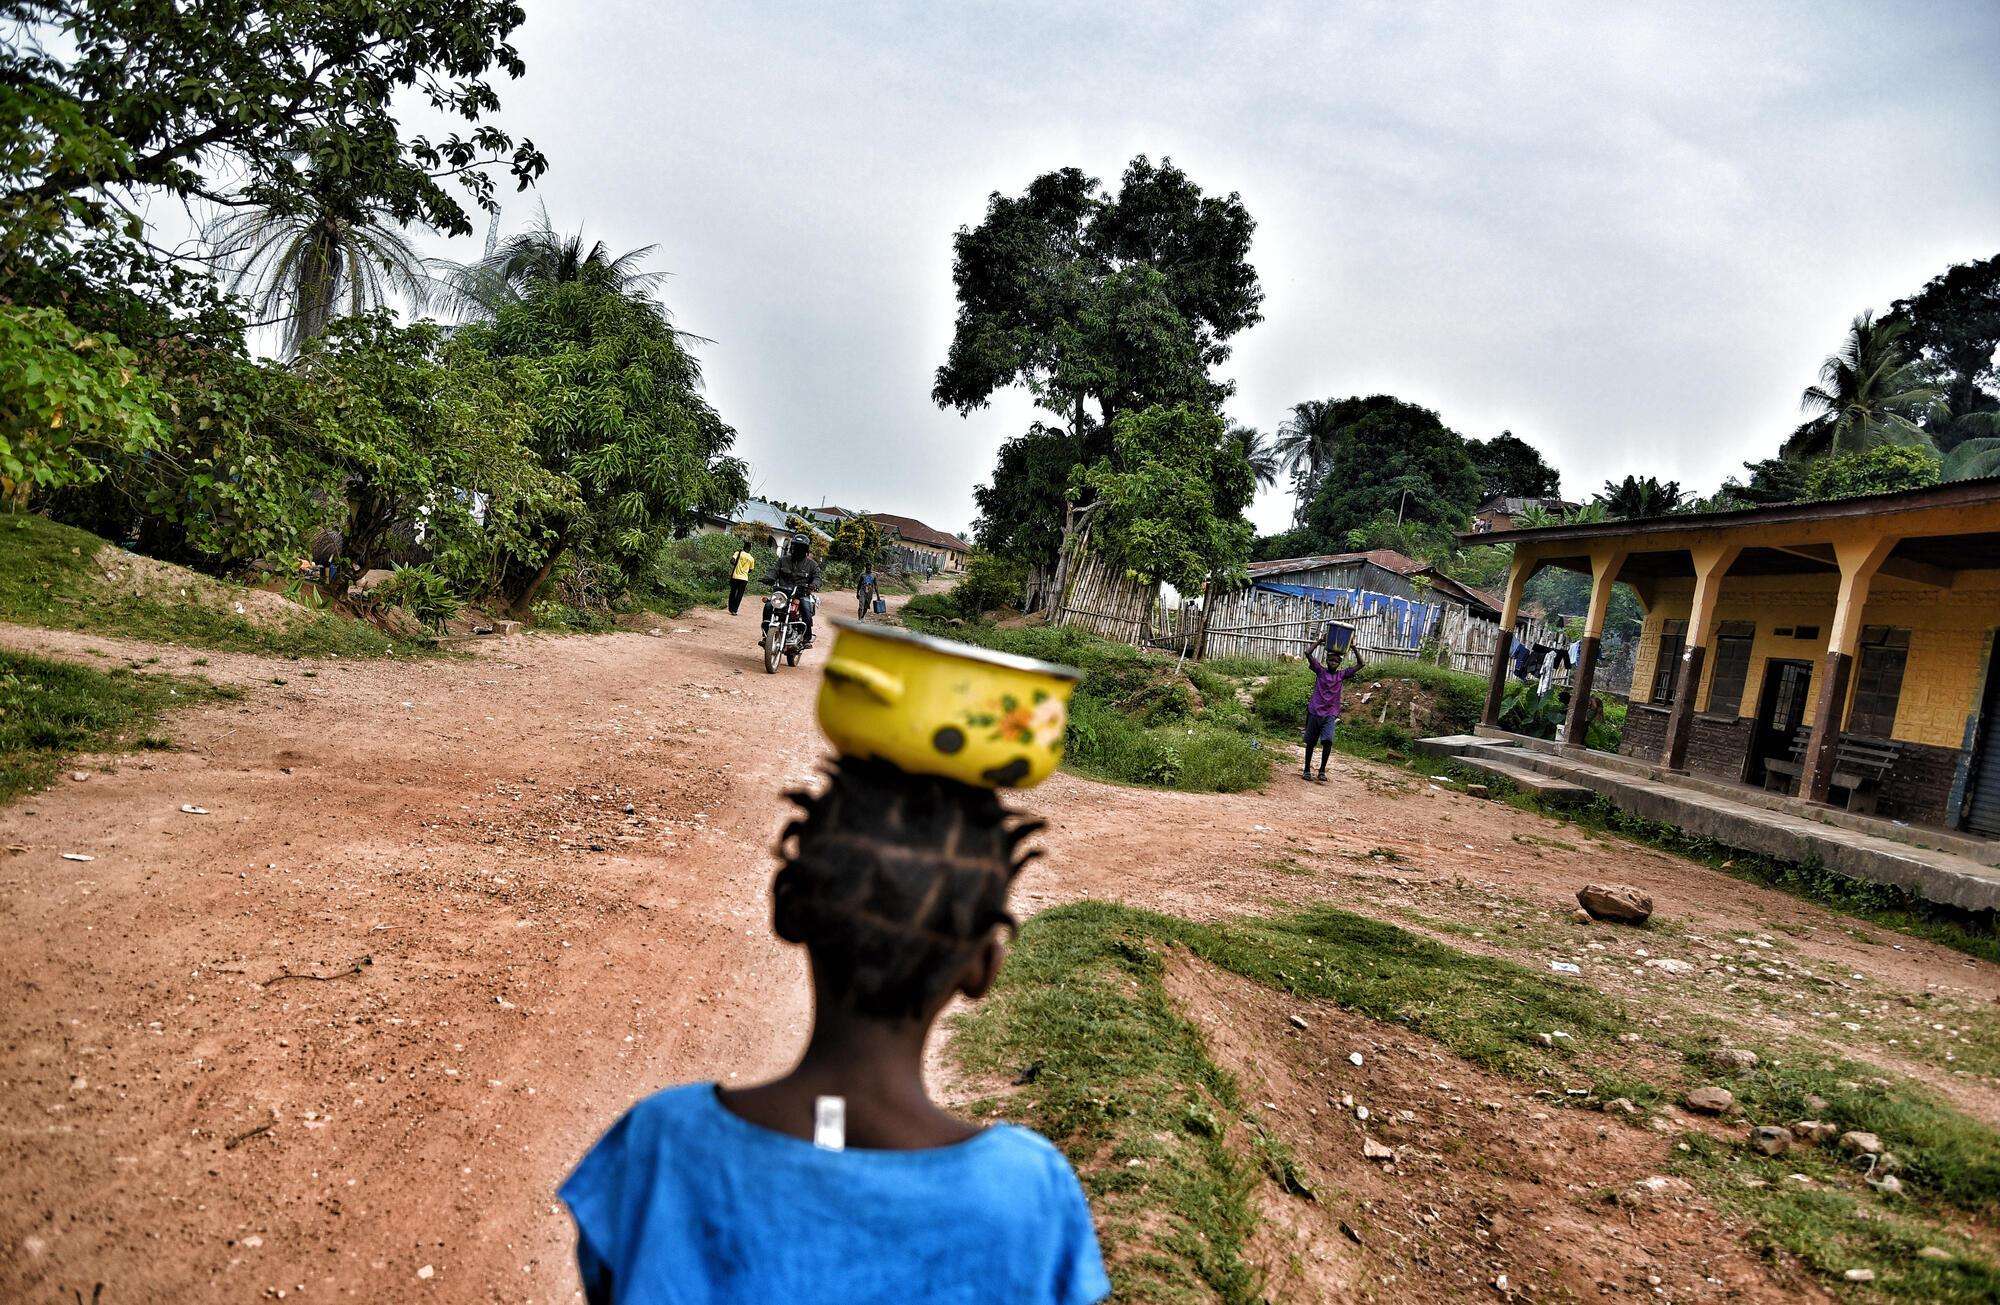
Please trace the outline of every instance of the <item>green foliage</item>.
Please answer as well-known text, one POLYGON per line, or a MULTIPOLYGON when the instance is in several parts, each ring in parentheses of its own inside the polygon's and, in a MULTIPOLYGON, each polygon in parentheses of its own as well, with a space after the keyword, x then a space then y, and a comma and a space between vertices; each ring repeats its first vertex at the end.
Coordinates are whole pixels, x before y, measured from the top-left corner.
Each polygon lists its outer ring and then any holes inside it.
POLYGON ((417 650, 397 643, 369 624, 330 612, 303 612, 281 620, 252 620, 234 610, 242 588, 190 575, 171 583, 130 589, 108 584, 92 563, 100 550, 110 547, 103 539, 29 514, 0 514, 0 620, 51 628, 89 631, 211 648, 294 657, 375 657, 417 650))
POLYGON ((1621 482, 1606 481, 1596 500, 1603 508, 1607 517, 1614 519, 1634 519, 1664 516, 1680 511, 1686 503, 1689 496, 1676 480, 1662 482, 1653 476, 1642 477, 1627 475, 1621 482))
POLYGON ((753 576, 753 592, 759 592, 754 577, 770 575, 775 565, 775 553, 763 542, 747 542, 727 532, 710 532, 658 544, 647 564, 634 576, 633 597, 643 606, 675 615, 697 605, 717 607, 725 605, 733 566, 731 560, 740 548, 747 548, 757 560, 753 576))
POLYGON ((1101 503, 1101 514, 1092 524, 1093 547, 1113 561, 1189 593, 1199 590, 1212 575, 1233 575, 1246 561, 1252 530, 1241 514, 1254 493, 1253 475, 1240 443, 1228 438, 1220 416, 1185 404, 1120 415, 1113 424, 1110 454, 1076 476, 1078 495, 1101 503))
POLYGON ((1922 423, 1935 418, 1943 409, 1936 388, 1928 383, 1911 360, 1903 340, 1910 330, 1909 322, 1893 318, 1878 320, 1867 310, 1855 318, 1841 350, 1823 363, 1819 383, 1804 390, 1802 405, 1818 413, 1788 437, 1780 452, 1793 458, 1862 451, 1884 445, 1930 445, 1922 423))
POLYGON ((1806 499, 1829 499, 1923 487, 1936 484, 1940 478, 1941 458, 1929 447, 1909 445, 1882 445, 1868 449, 1817 458, 1807 464, 1802 484, 1806 499))
POLYGON ((879 565, 885 546, 885 537, 880 525, 867 515, 843 518, 836 524, 826 554, 833 560, 855 568, 872 568, 879 565))
POLYGON ((1339 439, 1319 490, 1305 510, 1305 521, 1335 552, 1349 533, 1383 517, 1462 529, 1481 496, 1482 481, 1460 435, 1443 424, 1435 412, 1384 394, 1338 401, 1339 439))
POLYGON ((163 430, 155 409, 160 397, 134 355, 110 336, 85 333, 57 309, 25 309, 0 306, 0 498, 16 511, 26 507, 34 495, 98 479, 106 456, 143 457, 159 444, 163 430))
POLYGON ((576 488, 538 462, 527 441, 532 412, 511 394, 502 369, 476 350, 462 345, 448 348, 441 329, 429 322, 403 328, 381 315, 343 319, 310 344, 300 363, 306 408, 299 426, 346 501, 342 552, 358 573, 380 565, 391 530, 422 522, 441 569, 470 591, 492 586, 502 564, 535 565, 543 558, 545 521, 576 509, 576 488))
POLYGON ((1920 380, 1941 397, 1942 407, 1925 418, 1924 426, 1938 447, 1948 453, 1967 439, 2000 435, 1988 422, 1970 420, 2000 411, 2000 275, 2000 254, 1987 259, 1953 266, 1930 281, 1914 295, 1894 302, 1887 322, 1908 326, 1900 342, 1910 354, 1920 380))
MULTIPOLYGON (((643 569, 659 539, 687 532, 706 515, 724 515, 742 500, 748 483, 743 463, 726 455, 736 434, 698 393, 699 367, 655 307, 586 280, 543 284, 525 297, 501 304, 492 319, 462 327, 457 340, 494 357, 511 375, 530 413, 528 444, 545 468, 576 483, 579 495, 572 506, 540 516, 533 529, 550 540, 544 564, 571 548, 586 552, 607 565, 607 582, 615 584, 643 569)), ((503 585, 508 599, 517 603, 532 597, 547 573, 517 554, 503 585)))
POLYGON ((980 544, 1035 566, 1052 563, 1074 467, 1095 465, 1109 455, 1110 427, 1121 414, 1180 402, 1213 409, 1229 391, 1209 374, 1229 357, 1228 339, 1260 319, 1262 293, 1247 255, 1254 224, 1238 196, 1210 197, 1168 159, 1156 164, 1141 154, 1128 165, 1115 196, 1077 168, 1038 176, 1019 197, 992 194, 982 223, 955 235, 953 272, 959 306, 953 339, 932 391, 935 403, 967 413, 988 403, 995 391, 1019 385, 1069 429, 1065 434, 1040 425, 1003 451, 992 480, 980 494, 980 544))
POLYGON ((1532 445, 1504 430, 1500 435, 1485 441, 1474 439, 1467 441, 1467 451, 1481 475, 1483 495, 1534 498, 1559 496, 1560 492, 1560 475, 1532 445))
POLYGON ((404 608, 418 619, 434 629, 440 628, 461 610, 463 603, 457 595, 450 579, 428 564, 397 566, 390 577, 378 587, 377 591, 385 602, 404 608))
POLYGON ((476 202, 489 202, 496 167, 527 185, 547 166, 533 145, 515 143, 489 120, 499 105, 492 74, 520 75, 524 67, 509 38, 526 16, 511 0, 473 0, 448 7, 393 0, 373 7, 313 0, 283 6, 167 7, 100 0, 41 0, 8 8, 9 22, 63 32, 62 41, 10 42, 0 49, 0 71, 14 96, 15 133, 41 147, 15 155, 0 204, 15 210, 70 197, 67 221, 104 228, 117 212, 106 191, 122 188, 154 190, 179 199, 251 199, 281 208, 301 201, 307 190, 305 158, 338 158, 348 190, 398 223, 420 222, 454 234, 470 233, 470 219, 441 178, 454 174, 476 202), (395 118, 400 89, 415 85, 439 116, 466 121, 470 132, 436 139, 408 133, 395 118), (220 178, 236 180, 236 191, 224 192, 220 178))

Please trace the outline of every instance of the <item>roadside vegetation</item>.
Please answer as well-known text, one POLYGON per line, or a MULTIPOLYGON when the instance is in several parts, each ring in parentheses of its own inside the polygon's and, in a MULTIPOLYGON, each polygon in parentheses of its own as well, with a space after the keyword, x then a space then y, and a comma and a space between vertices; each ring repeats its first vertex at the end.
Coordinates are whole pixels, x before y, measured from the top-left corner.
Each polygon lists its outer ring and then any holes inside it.
POLYGON ((1424 1035, 1463 1060, 1531 1089, 1589 1083, 1587 1094, 1549 1093, 1547 1109, 1608 1109, 1606 1118, 1631 1127, 1690 1089, 1717 1081, 1717 1047, 1754 1049, 1758 1065, 1725 1077, 1743 1113, 1720 1134, 1676 1125, 1661 1162, 1755 1224, 1755 1242, 1845 1288, 1848 1268, 1874 1266, 1874 1292, 1897 1299, 1992 1300, 2000 1275, 1989 1242, 2000 1207, 2000 1135, 1913 1083, 1864 1064, 1719 1023, 1675 1034, 1595 989, 1450 947, 1333 907, 1205 924, 1090 900, 1053 909, 1029 920, 990 999, 957 1019, 951 1053, 973 1082, 994 1085, 976 1108, 1032 1125, 1059 1142, 1079 1167, 1099 1214, 1119 1300, 1262 1300, 1260 1276, 1249 1254, 1262 1182, 1298 1200, 1341 1202, 1338 1191, 1315 1195, 1298 1177, 1294 1156, 1210 1054, 1204 1032, 1175 1007, 1161 976, 1176 951, 1294 998, 1317 1000, 1424 1035), (1749 1125, 1808 1119, 1875 1134, 1899 1165, 1901 1192, 1878 1190, 1834 1147, 1801 1147, 1774 1161, 1742 1144, 1749 1125))
POLYGON ((171 568, 144 569, 123 577, 110 576, 98 562, 102 551, 119 552, 101 537, 30 514, 0 514, 0 620, 28 625, 287 657, 373 657, 417 651, 421 642, 398 641, 372 625, 338 612, 270 603, 266 594, 171 568))
POLYGON ((123 666, 105 672, 71 663, 0 651, 0 805, 50 784, 74 755, 136 748, 163 749, 173 745, 150 730, 161 714, 170 708, 234 696, 233 692, 196 679, 138 672, 123 666))

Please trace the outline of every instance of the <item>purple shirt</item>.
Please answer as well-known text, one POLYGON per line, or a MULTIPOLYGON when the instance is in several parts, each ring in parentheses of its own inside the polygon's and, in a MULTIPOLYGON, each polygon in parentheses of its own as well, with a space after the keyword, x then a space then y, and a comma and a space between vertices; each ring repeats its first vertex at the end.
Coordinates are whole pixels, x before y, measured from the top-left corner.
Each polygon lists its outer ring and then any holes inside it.
POLYGON ((1305 658, 1318 677, 1307 707, 1310 714, 1328 717, 1337 716, 1341 711, 1343 683, 1352 672, 1345 665, 1330 671, 1310 649, 1305 658))

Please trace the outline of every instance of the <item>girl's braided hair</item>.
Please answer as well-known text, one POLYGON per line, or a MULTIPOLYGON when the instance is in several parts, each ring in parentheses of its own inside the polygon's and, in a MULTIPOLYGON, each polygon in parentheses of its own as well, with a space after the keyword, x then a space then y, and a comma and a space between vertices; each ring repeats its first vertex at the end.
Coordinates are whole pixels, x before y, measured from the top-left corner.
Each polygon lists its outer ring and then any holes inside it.
POLYGON ((883 761, 840 758, 827 767, 828 784, 818 796, 801 790, 787 795, 802 811, 781 833, 777 851, 785 861, 773 880, 774 928, 781 940, 808 946, 827 991, 859 1013, 882 1018, 920 1018, 946 993, 971 955, 996 927, 1016 927, 1005 903, 1013 879, 1040 851, 1021 852, 1022 843, 1046 824, 1011 812, 993 791, 934 776, 910 774, 883 761))

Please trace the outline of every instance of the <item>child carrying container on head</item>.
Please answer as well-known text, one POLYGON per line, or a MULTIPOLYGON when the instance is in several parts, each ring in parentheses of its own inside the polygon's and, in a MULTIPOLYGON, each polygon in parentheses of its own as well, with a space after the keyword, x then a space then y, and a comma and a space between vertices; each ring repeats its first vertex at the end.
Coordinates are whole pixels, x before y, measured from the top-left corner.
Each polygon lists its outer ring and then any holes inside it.
POLYGON ((1042 1136, 1013 1125, 971 1126, 933 1103, 923 1081, 924 1048, 936 1019, 954 995, 978 999, 995 980, 1014 921, 1006 906, 1011 881, 1032 856, 1020 846, 1043 822, 1017 819, 992 791, 936 776, 909 774, 884 761, 844 758, 832 764, 822 794, 792 793, 802 812, 781 835, 782 865, 772 884, 774 932, 808 952, 815 1018, 803 1056, 783 1078, 741 1090, 702 1082, 663 1091, 634 1106, 587 1154, 561 1191, 578 1224, 578 1257, 586 1293, 592 1302, 1051 1302, 1099 1301, 1110 1292, 1083 1191, 1064 1156, 1042 1136))
POLYGON ((1329 626, 1326 638, 1332 668, 1318 656, 1315 649, 1307 649, 1306 661, 1315 674, 1315 684, 1308 703, 1304 735, 1305 753, 1302 779, 1314 780, 1312 756, 1316 743, 1320 749, 1317 782, 1327 783, 1326 770, 1341 710, 1343 685, 1347 679, 1364 665, 1362 654, 1352 641, 1352 628, 1334 624, 1329 626), (1346 666, 1345 656, 1352 656, 1353 667, 1346 666))

